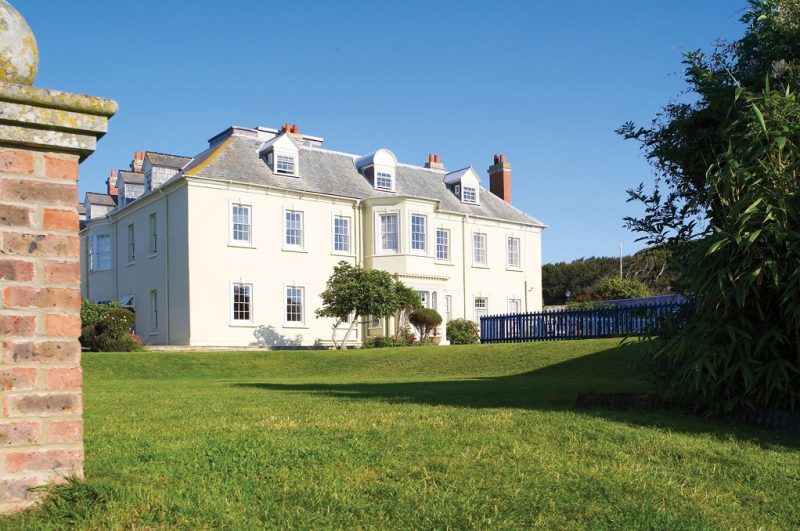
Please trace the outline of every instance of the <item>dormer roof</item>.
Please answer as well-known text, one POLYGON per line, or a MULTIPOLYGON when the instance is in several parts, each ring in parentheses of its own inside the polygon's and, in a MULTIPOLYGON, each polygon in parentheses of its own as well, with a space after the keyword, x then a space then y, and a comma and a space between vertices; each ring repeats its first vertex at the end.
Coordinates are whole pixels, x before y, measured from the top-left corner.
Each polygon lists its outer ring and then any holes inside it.
POLYGON ((481 182, 477 174, 474 169, 470 166, 449 173, 445 175, 444 182, 446 184, 453 184, 459 182, 467 175, 474 177, 476 182, 481 182))
POLYGON ((192 160, 192 157, 188 157, 162 153, 147 151, 145 154, 145 160, 149 160, 151 166, 163 167, 173 169, 179 170, 192 160))

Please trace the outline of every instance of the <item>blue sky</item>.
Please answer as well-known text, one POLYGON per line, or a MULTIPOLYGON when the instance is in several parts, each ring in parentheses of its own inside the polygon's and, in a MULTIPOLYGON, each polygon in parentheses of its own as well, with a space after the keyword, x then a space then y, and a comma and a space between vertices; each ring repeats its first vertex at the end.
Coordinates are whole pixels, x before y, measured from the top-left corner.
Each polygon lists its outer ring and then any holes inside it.
POLYGON ((680 52, 711 47, 716 38, 735 39, 744 31, 738 20, 747 4, 742 0, 495 2, 404 2, 205 0, 140 0, 136 2, 10 0, 32 27, 41 50, 37 86, 110 97, 121 105, 96 153, 81 166, 80 194, 101 189, 110 169, 127 167, 136 149, 194 155, 205 149, 207 139, 230 125, 279 127, 283 122, 298 123, 302 131, 324 137, 326 148, 363 154, 385 146, 403 162, 423 164, 430 152, 439 153, 449 170, 471 165, 485 178, 494 153, 504 153, 513 166, 512 188, 514 205, 550 225, 543 239, 544 262, 618 253, 620 241, 627 253, 642 247, 622 225, 622 218, 639 210, 626 202, 625 190, 652 176, 635 143, 623 141, 612 131, 627 119, 647 123, 664 103, 681 92, 680 52))

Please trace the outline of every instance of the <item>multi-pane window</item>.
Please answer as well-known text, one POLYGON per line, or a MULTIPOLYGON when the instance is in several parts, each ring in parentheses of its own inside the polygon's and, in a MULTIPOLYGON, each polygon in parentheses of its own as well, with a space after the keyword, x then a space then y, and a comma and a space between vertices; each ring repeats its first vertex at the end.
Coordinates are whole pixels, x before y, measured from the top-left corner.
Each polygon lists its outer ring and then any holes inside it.
POLYGON ((445 298, 445 320, 448 321, 452 320, 452 296, 450 295, 446 295, 445 298))
POLYGON ((112 264, 111 237, 107 235, 96 235, 91 237, 89 250, 90 256, 90 271, 102 271, 111 270, 112 264))
POLYGON ((483 266, 487 265, 487 235, 484 233, 473 233, 473 263, 476 265, 481 265, 483 266))
POLYGON ((398 251, 398 214, 382 214, 380 217, 381 249, 384 251, 398 251))
POLYGON ((135 249, 135 228, 134 224, 130 224, 128 227, 128 263, 134 263, 136 258, 135 249))
POLYGON ((508 299, 508 314, 517 314, 521 312, 522 308, 522 303, 521 299, 508 299))
POLYGON ((303 323, 303 292, 304 288, 295 286, 286 287, 286 323, 303 323))
POLYGON ((276 168, 277 172, 282 173, 294 175, 295 171, 295 161, 294 157, 285 155, 280 155, 280 154, 276 156, 276 168))
POLYGON ((286 246, 301 248, 303 247, 303 213, 299 211, 286 210, 285 213, 285 242, 286 246))
POLYGON ((430 301, 429 300, 429 292, 427 291, 417 291, 417 294, 419 297, 423 308, 429 308, 430 301))
POLYGON ((237 322, 252 322, 252 285, 249 284, 235 283, 232 289, 232 321, 237 322))
POLYGON ((507 237, 507 266, 510 268, 520 268, 520 239, 513 237, 507 237))
POLYGON ((158 245, 157 222, 157 217, 156 213, 152 213, 149 217, 150 241, 150 254, 156 254, 158 251, 158 245))
POLYGON ((392 174, 384 172, 376 172, 376 188, 383 190, 393 190, 393 183, 392 174))
POLYGON ((350 253, 350 218, 342 216, 334 216, 334 251, 339 252, 343 252, 350 253))
POLYGON ((371 317, 370 315, 369 326, 371 328, 378 328, 382 326, 381 323, 381 318, 378 316, 372 315, 371 317))
POLYGON ((151 325, 150 330, 152 334, 158 332, 159 323, 158 314, 158 293, 155 289, 150 292, 150 323, 151 325))
POLYGON ((464 186, 462 194, 462 201, 472 203, 477 203, 477 192, 476 188, 472 187, 468 187, 464 186))
POLYGON ((436 259, 442 261, 450 261, 450 231, 446 229, 437 229, 436 236, 436 259))
POLYGON ((484 297, 476 297, 474 300, 475 318, 475 322, 480 323, 480 318, 488 315, 488 298, 484 297))
POLYGON ((411 246, 413 250, 425 251, 426 245, 426 220, 425 216, 417 215, 411 215, 411 246))
POLYGON ((251 215, 251 210, 250 206, 238 204, 233 204, 231 212, 232 232, 232 238, 234 242, 239 242, 250 243, 252 236, 251 215))

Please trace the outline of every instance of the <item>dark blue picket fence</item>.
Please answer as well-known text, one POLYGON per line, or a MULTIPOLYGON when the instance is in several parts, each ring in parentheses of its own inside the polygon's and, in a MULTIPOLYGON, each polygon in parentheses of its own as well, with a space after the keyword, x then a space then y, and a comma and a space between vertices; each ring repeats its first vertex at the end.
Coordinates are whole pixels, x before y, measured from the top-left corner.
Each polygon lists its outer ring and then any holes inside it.
POLYGON ((656 329, 665 318, 674 315, 686 302, 667 303, 636 306, 570 310, 560 310, 532 313, 499 315, 482 317, 480 323, 481 343, 581 339, 636 336, 645 334, 656 329))

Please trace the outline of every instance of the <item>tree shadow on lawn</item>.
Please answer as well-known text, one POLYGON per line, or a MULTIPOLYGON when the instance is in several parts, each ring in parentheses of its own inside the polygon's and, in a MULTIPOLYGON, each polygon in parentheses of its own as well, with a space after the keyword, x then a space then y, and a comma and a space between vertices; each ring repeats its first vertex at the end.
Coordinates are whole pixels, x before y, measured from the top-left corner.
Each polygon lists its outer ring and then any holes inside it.
POLYGON ((297 384, 273 383, 235 383, 235 387, 255 388, 273 391, 318 394, 350 400, 372 400, 390 403, 409 403, 470 408, 506 408, 575 413, 633 425, 647 426, 687 433, 706 434, 722 439, 734 438, 769 447, 800 448, 800 435, 791 433, 763 429, 725 418, 709 419, 661 408, 620 410, 600 409, 575 409, 575 398, 582 393, 647 393, 653 390, 631 363, 638 351, 635 346, 623 346, 594 353, 522 373, 504 376, 438 380, 361 383, 319 383, 297 384))

